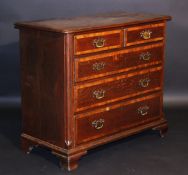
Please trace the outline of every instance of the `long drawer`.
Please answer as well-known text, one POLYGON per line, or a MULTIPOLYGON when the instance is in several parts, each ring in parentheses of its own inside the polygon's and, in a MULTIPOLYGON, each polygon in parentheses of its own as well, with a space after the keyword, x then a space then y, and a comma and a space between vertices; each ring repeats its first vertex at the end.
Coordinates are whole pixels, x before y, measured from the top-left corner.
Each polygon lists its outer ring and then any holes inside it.
POLYGON ((120 51, 103 54, 75 59, 75 81, 77 82, 81 81, 100 77, 113 74, 135 69, 140 68, 146 67, 152 65, 162 63, 163 55, 163 44, 162 42, 160 43, 152 44, 145 46, 135 47, 137 48, 125 49, 120 51))
POLYGON ((137 99, 132 100, 124 103, 118 104, 111 106, 86 113, 85 113, 75 116, 76 136, 76 144, 80 144, 86 142, 112 134, 116 132, 118 132, 122 130, 128 129, 151 122, 160 118, 161 109, 161 96, 154 94, 156 95, 152 95, 137 99))
POLYGON ((160 67, 156 67, 128 74, 124 74, 119 76, 108 78, 98 81, 97 81, 74 86, 75 106, 75 110, 76 112, 84 110, 93 107, 95 107, 120 100, 122 100, 129 97, 133 97, 144 93, 153 91, 158 90, 161 88, 162 67, 158 66, 160 67))

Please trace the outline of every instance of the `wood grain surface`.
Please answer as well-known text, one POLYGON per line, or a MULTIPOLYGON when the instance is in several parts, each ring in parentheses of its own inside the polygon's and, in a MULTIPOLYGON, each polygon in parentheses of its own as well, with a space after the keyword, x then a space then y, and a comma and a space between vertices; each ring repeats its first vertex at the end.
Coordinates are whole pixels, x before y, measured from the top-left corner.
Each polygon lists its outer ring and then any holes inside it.
POLYGON ((158 44, 153 44, 142 46, 137 47, 129 49, 120 50, 120 51, 113 52, 102 54, 86 57, 75 59, 75 81, 77 82, 92 79, 109 75, 123 72, 146 67, 149 66, 162 63, 163 51, 163 43, 156 43, 158 44), (142 55, 147 56, 148 53, 149 55, 149 60, 145 60, 141 57, 142 55), (98 68, 101 70, 94 69, 97 65, 100 66, 102 63, 102 68, 98 68))
POLYGON ((42 20, 34 21, 18 22, 14 25, 19 28, 29 28, 48 31, 58 32, 65 33, 80 32, 97 29, 106 29, 112 27, 120 27, 130 25, 137 25, 149 22, 149 23, 159 21, 170 20, 171 18, 170 16, 164 15, 159 15, 148 13, 134 13, 120 12, 116 12, 118 13, 98 14, 100 15, 90 16, 77 17, 66 19, 56 19, 42 20))

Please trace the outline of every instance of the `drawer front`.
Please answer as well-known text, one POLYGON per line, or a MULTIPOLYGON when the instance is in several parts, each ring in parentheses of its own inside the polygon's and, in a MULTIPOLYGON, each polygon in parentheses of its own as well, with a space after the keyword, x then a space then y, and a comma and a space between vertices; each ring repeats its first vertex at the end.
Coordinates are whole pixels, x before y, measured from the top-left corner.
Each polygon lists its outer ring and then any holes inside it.
POLYGON ((139 68, 145 67, 151 65, 158 64, 162 62, 163 54, 163 43, 159 43, 157 44, 156 44, 129 49, 126 49, 122 51, 114 52, 106 54, 98 55, 79 59, 75 59, 75 80, 76 82, 104 76, 122 72, 139 68))
POLYGON ((164 36, 164 29, 165 25, 164 23, 160 23, 158 24, 153 24, 140 26, 136 27, 128 28, 127 31, 127 37, 126 46, 129 46, 137 44, 145 43, 150 42, 163 40, 164 36))
POLYGON ((154 96, 148 96, 143 98, 137 99, 121 104, 119 104, 101 109, 77 116, 76 117, 76 143, 78 144, 102 137, 117 132, 134 127, 148 123, 157 119, 159 119, 160 115, 161 107, 161 100, 160 96, 152 95, 154 96))
POLYGON ((113 49, 122 47, 123 43, 123 31, 121 30, 113 30, 111 31, 101 32, 85 34, 76 35, 74 38, 74 41, 75 55, 79 55, 84 54, 96 52, 100 51, 105 50, 113 49))
POLYGON ((156 90, 159 90, 161 86, 161 78, 162 74, 161 67, 156 67, 154 68, 140 71, 111 78, 105 79, 103 80, 90 83, 87 83, 80 85, 75 86, 75 107, 76 107, 75 111, 79 111, 98 106, 113 102, 137 95, 156 90))

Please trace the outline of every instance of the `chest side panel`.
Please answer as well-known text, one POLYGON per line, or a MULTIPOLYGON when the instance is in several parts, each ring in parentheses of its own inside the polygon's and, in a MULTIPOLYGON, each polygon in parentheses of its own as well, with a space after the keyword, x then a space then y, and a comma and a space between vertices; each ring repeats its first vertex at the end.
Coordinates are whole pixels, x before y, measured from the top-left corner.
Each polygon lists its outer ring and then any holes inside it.
POLYGON ((55 34, 53 33, 30 30, 21 30, 20 33, 21 59, 21 77, 22 99, 23 133, 40 139, 52 144, 60 146, 64 146, 64 107, 63 109, 64 103, 63 99, 64 95, 63 87, 64 77, 64 69, 63 65, 64 51, 64 39, 62 34, 55 34))

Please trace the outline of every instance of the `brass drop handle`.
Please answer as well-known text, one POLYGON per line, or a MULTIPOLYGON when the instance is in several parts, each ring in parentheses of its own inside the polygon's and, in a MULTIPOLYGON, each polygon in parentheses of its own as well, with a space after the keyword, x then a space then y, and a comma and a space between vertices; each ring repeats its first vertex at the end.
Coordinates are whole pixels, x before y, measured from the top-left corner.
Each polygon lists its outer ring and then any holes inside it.
POLYGON ((148 78, 144 78, 146 79, 142 79, 139 81, 139 85, 144 88, 149 86, 149 82, 152 81, 148 78))
POLYGON ((92 127, 93 127, 98 130, 103 128, 104 124, 104 119, 100 119, 98 120, 94 120, 92 123, 92 127))
POLYGON ((105 97, 105 93, 106 91, 102 89, 100 90, 95 90, 93 93, 93 97, 99 100, 100 99, 101 99, 105 97))
POLYGON ((93 40, 93 45, 97 48, 101 48, 105 46, 105 44, 106 40, 103 38, 98 38, 93 40))
POLYGON ((102 68, 103 70, 105 66, 105 62, 101 62, 97 63, 94 63, 92 66, 93 70, 98 71, 102 70, 102 68))
POLYGON ((140 56, 140 60, 149 61, 151 58, 151 53, 147 52, 145 53, 141 53, 140 56))
POLYGON ((142 116, 144 116, 148 114, 149 110, 149 106, 145 105, 146 106, 142 106, 138 108, 138 113, 142 116))
POLYGON ((140 37, 146 40, 151 38, 152 31, 150 30, 144 30, 140 32, 140 37))

